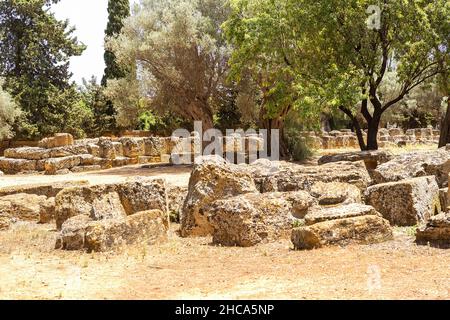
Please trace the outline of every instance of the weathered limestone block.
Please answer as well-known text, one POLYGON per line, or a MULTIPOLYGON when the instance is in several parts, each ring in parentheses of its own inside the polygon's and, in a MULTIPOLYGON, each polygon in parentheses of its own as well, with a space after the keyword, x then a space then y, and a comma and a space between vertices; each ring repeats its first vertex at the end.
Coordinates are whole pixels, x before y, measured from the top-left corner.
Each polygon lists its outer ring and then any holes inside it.
POLYGON ((85 165, 83 166, 78 166, 70 169, 71 172, 76 173, 80 173, 94 171, 98 171, 102 169, 103 168, 99 165, 85 165))
POLYGON ((77 145, 82 145, 86 146, 91 145, 97 145, 99 141, 99 138, 87 138, 85 139, 79 139, 74 141, 74 144, 77 145))
POLYGON ((140 138, 132 138, 126 137, 119 140, 123 146, 123 155, 126 157, 133 159, 137 159, 140 155, 144 155, 145 151, 144 139, 140 138))
POLYGON ((388 221, 376 215, 365 215, 356 217, 332 220, 321 222, 309 226, 296 228, 292 230, 291 240, 296 250, 308 250, 330 245, 346 245, 351 243, 364 244, 376 243, 386 241, 393 238, 393 232, 388 221))
POLYGON ((55 212, 55 197, 50 197, 52 198, 48 198, 40 204, 39 219, 39 223, 49 223, 54 220, 55 212))
POLYGON ((323 139, 323 145, 324 149, 335 149, 337 147, 336 138, 337 137, 331 136, 323 136, 322 141, 323 139))
POLYGON ((7 174, 15 174, 20 172, 35 171, 36 171, 37 167, 37 160, 13 159, 2 157, 0 157, 0 170, 6 173, 7 174))
POLYGON ((46 159, 50 157, 50 151, 47 149, 32 147, 24 147, 22 148, 6 149, 4 152, 4 156, 7 158, 18 159, 35 160, 39 160, 46 159))
POLYGON ((352 203, 350 204, 337 206, 325 207, 315 207, 304 217, 304 221, 307 226, 322 222, 331 220, 351 218, 370 215, 381 216, 372 206, 365 205, 360 203, 352 203))
POLYGON ((161 161, 161 157, 159 156, 139 156, 138 159, 138 163, 141 164, 156 163, 160 163, 161 161))
POLYGON ((442 213, 431 218, 429 222, 425 226, 418 228, 416 235, 416 242, 419 244, 429 244, 432 246, 443 248, 450 248, 450 213, 442 213))
POLYGON ((115 185, 100 185, 98 186, 69 188, 65 189, 56 196, 56 203, 55 216, 57 228, 60 229, 63 223, 70 218, 79 215, 85 215, 90 217, 94 220, 98 220, 123 217, 127 215, 122 205, 120 197, 115 189, 115 185))
POLYGON ((372 170, 376 168, 380 164, 386 163, 394 158, 394 155, 388 151, 379 150, 377 151, 366 151, 350 152, 333 154, 322 156, 318 161, 319 165, 323 164, 336 162, 349 161, 353 162, 356 161, 364 161, 366 165, 367 169, 372 170))
POLYGON ((137 244, 143 244, 150 245, 163 242, 167 240, 168 236, 169 223, 167 214, 158 209, 136 213, 127 217, 114 219, 108 219, 97 221, 93 221, 89 218, 85 216, 77 216, 68 220, 63 224, 60 237, 57 241, 56 248, 67 250, 77 250, 84 249, 90 252, 102 252, 109 251, 120 248, 126 245, 137 244))
POLYGON ((391 137, 400 136, 404 135, 404 131, 400 128, 393 128, 389 129, 389 134, 391 137))
POLYGON ((334 131, 329 132, 329 135, 336 137, 344 135, 344 133, 341 133, 343 132, 336 130, 332 130, 334 131))
POLYGON ((440 212, 440 206, 439 189, 434 176, 422 177, 371 186, 367 189, 366 198, 367 204, 371 205, 394 225, 403 226, 413 226, 419 223, 428 221, 431 217, 440 212))
POLYGON ((176 186, 167 186, 168 208, 169 214, 171 222, 181 222, 181 213, 183 205, 188 193, 188 188, 184 187, 176 186))
POLYGON ((56 242, 55 249, 71 250, 79 250, 85 248, 85 237, 86 229, 88 224, 93 221, 89 216, 81 214, 83 215, 74 216, 63 223, 60 234, 56 242))
POLYGON ((169 223, 167 214, 159 210, 152 210, 134 214, 124 219, 98 221, 90 223, 86 229, 85 242, 85 248, 90 252, 103 252, 112 250, 127 245, 143 243, 141 244, 151 245, 167 241, 168 235, 169 223))
POLYGON ((313 185, 309 191, 311 195, 317 199, 320 205, 334 205, 341 204, 360 203, 362 202, 361 191, 358 187, 347 183, 335 182, 326 183, 322 182, 318 182, 313 185))
POLYGON ((213 229, 213 243, 228 246, 239 246, 246 247, 253 246, 259 243, 273 241, 284 237, 288 237, 296 219, 295 217, 304 217, 310 208, 316 204, 315 200, 306 192, 300 191, 289 193, 271 193, 265 194, 251 193, 223 200, 216 200, 210 207, 204 210, 208 213, 208 219, 213 229))
POLYGON ((87 147, 88 153, 95 157, 100 157, 100 147, 96 144, 88 144, 87 147))
POLYGON ((165 142, 163 138, 157 137, 147 137, 149 138, 144 138, 144 155, 147 156, 161 156, 161 154, 165 153, 165 142))
POLYGON ((94 165, 95 159, 95 157, 93 155, 89 154, 81 154, 80 156, 79 154, 80 161, 80 165, 83 166, 90 166, 94 165))
POLYGON ((113 166, 113 160, 109 159, 94 157, 93 161, 93 165, 97 165, 101 167, 101 169, 111 169, 113 166))
POLYGON ((368 172, 363 161, 355 162, 342 162, 330 163, 319 166, 299 166, 284 168, 279 171, 266 177, 262 183, 261 188, 261 192, 282 192, 304 190, 310 190, 313 185, 317 182, 344 182, 354 185, 363 190, 368 186, 371 180, 368 172))
POLYGON ((182 211, 181 232, 181 236, 204 236, 212 233, 212 228, 204 211, 206 206, 218 199, 222 199, 246 193, 258 193, 254 181, 249 173, 244 169, 236 165, 228 163, 222 158, 217 156, 198 157, 190 177, 188 192, 182 211))
POLYGON ((56 197, 56 202, 55 217, 58 230, 65 221, 72 217, 82 214, 90 217, 94 220, 110 219, 123 217, 141 211, 156 209, 162 210, 167 213, 167 198, 165 184, 164 180, 157 179, 139 180, 116 184, 111 184, 81 187, 67 188, 60 192, 56 197))
POLYGON ((57 174, 58 171, 66 169, 71 169, 76 166, 80 165, 81 161, 80 156, 68 156, 66 157, 49 159, 45 161, 45 173, 49 175, 53 175, 57 174))
POLYGON ((115 150, 116 157, 123 157, 124 155, 124 147, 122 143, 120 142, 112 142, 113 145, 115 150))
POLYGON ((100 157, 106 159, 114 160, 116 157, 116 151, 112 142, 110 138, 109 138, 101 137, 103 138, 99 138, 99 142, 98 142, 100 157))
POLYGON ((153 209, 159 209, 167 214, 168 210, 167 197, 167 190, 165 180, 161 179, 137 179, 139 180, 116 184, 116 190, 120 197, 123 206, 127 215, 130 215, 137 212, 150 210, 153 209))
POLYGON ((0 188, 0 196, 13 195, 23 193, 21 194, 43 195, 50 198, 55 196, 61 191, 65 188, 69 187, 88 186, 90 181, 84 180, 79 180, 77 181, 71 181, 57 182, 38 184, 30 184, 20 185, 8 187, 4 187, 0 188))
MULTIPOLYGON (((119 167, 126 166, 130 164, 135 164, 136 162, 137 161, 132 161, 134 160, 127 157, 116 157, 112 162, 113 167, 119 167)), ((135 160, 137 160, 137 159, 133 159, 135 160)))
POLYGON ((56 134, 52 137, 45 138, 40 141, 38 145, 41 148, 48 148, 46 149, 61 147, 72 145, 74 144, 74 140, 72 135, 67 133, 59 133, 57 134, 56 134))
POLYGON ((50 150, 50 158, 66 157, 76 155, 87 154, 89 153, 87 147, 82 145, 71 145, 73 146, 69 146, 54 148, 50 150))
POLYGON ((51 206, 52 208, 51 201, 49 203, 46 196, 41 196, 29 194, 16 194, 0 197, 0 212, 3 217, 8 217, 12 220, 17 221, 39 221, 41 211, 48 210, 52 210, 51 206))
POLYGON ((373 179, 376 184, 388 182, 398 181, 410 178, 424 176, 434 175, 440 188, 447 187, 448 181, 448 177, 450 170, 450 151, 447 151, 444 147, 434 151, 420 152, 413 152, 397 156, 393 159, 377 167, 373 172, 373 179))

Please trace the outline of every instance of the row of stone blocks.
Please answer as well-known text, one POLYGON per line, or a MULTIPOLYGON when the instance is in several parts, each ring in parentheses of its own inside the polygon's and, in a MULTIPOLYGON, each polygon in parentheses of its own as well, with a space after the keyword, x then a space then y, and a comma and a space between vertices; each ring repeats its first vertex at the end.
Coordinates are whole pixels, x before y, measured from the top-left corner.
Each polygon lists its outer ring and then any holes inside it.
MULTIPOLYGON (((408 144, 434 144, 438 143, 440 134, 439 130, 433 130, 432 128, 403 130, 398 128, 391 129, 379 129, 378 142, 380 147, 396 146, 400 146, 408 144)), ((359 144, 358 139, 355 133, 348 129, 342 129, 344 130, 318 133, 311 131, 304 131, 300 132, 299 136, 304 142, 317 149, 328 149, 351 148, 358 148, 359 144)), ((363 132, 363 137, 367 142, 367 130, 363 132)))
MULTIPOLYGON (((188 138, 166 137, 124 137, 116 139, 102 137, 93 139, 74 140, 70 134, 58 134, 53 137, 44 139, 39 143, 39 147, 30 147, 14 148, 5 150, 4 157, 0 157, 0 170, 8 174, 44 172, 51 175, 72 172, 79 172, 99 170, 135 164, 158 163, 166 163, 183 164, 192 163, 194 158, 202 149, 199 138, 194 135, 188 138)), ((243 137, 237 136, 223 137, 223 152, 231 152, 241 154, 248 158, 248 150, 263 151, 263 139, 258 136, 243 137)))

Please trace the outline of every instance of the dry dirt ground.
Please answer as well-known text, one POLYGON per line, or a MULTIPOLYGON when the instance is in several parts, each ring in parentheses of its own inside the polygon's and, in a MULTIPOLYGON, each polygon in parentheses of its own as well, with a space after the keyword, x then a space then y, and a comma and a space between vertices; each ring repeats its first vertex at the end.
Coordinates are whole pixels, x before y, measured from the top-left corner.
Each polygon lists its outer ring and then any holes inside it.
MULTIPOLYGON (((8 231, 0 232, 0 299, 332 299, 450 299, 450 251, 423 246, 416 246, 413 242, 413 230, 409 228, 396 229, 395 240, 377 245, 363 246, 333 247, 310 251, 293 251, 289 239, 250 248, 231 248, 212 246, 210 238, 182 239, 177 234, 178 225, 172 225, 169 242, 155 246, 136 246, 124 248, 118 252, 89 254, 80 252, 66 252, 53 249, 57 234, 53 225, 38 225, 31 223, 19 223, 8 231)), ((10 176, 0 177, 0 186, 51 181, 88 180, 95 184, 116 181, 138 175, 164 177, 172 184, 187 185, 190 168, 163 168, 143 169, 136 166, 109 170, 109 171, 51 177, 47 176, 10 176)))
POLYGON ((450 251, 415 245, 408 229, 397 229, 394 241, 376 245, 364 246, 335 247, 311 251, 293 251, 288 240, 246 248, 229 248, 212 246, 209 238, 181 239, 176 234, 177 225, 173 225, 169 243, 155 246, 139 246, 129 247, 114 253, 90 254, 78 252, 54 251, 53 247, 56 234, 52 225, 19 224, 9 231, 0 233, 0 299, 219 299, 450 299, 450 251))

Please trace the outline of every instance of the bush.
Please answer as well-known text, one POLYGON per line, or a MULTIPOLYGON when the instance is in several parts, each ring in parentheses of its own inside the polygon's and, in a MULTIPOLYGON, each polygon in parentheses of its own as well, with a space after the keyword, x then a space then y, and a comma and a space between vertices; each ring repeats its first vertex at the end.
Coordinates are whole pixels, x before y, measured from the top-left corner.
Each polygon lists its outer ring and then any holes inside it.
POLYGON ((299 136, 296 131, 292 130, 286 131, 285 139, 287 143, 288 149, 291 156, 294 161, 302 161, 312 156, 313 154, 308 142, 306 139, 299 136))
POLYGON ((14 123, 22 113, 11 97, 7 92, 2 89, 2 83, 0 80, 0 139, 10 138, 13 136, 12 127, 14 123))

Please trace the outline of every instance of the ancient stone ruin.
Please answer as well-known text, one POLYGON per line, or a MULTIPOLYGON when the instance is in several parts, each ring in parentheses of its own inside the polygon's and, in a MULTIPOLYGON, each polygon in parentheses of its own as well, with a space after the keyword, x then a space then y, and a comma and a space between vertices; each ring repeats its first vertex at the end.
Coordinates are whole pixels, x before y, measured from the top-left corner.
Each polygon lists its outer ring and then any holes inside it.
MULTIPOLYGON (((421 144, 430 145, 439 143, 440 132, 431 128, 427 128, 409 129, 405 131, 399 128, 383 129, 379 129, 378 140, 379 147, 400 146, 404 146, 408 144, 415 145, 421 144)), ((358 139, 355 133, 348 129, 341 129, 328 132, 324 131, 320 132, 310 131, 303 131, 299 133, 299 138, 301 139, 315 148, 322 149, 359 148, 358 139)), ((367 131, 363 131, 363 137, 366 141, 367 138, 367 131)))
MULTIPOLYGON (((60 183, 0 188, 0 230, 4 230, 21 221, 55 224, 58 235, 55 248, 65 250, 108 251, 132 244, 157 244, 167 240, 171 221, 179 224, 180 237, 211 237, 212 244, 247 247, 289 238, 294 248, 300 250, 314 249, 332 245, 369 244, 392 240, 394 227, 417 227, 416 244, 447 247, 450 242, 449 190, 448 186, 450 150, 443 148, 434 151, 397 155, 386 153, 356 153, 324 158, 319 165, 302 165, 281 161, 258 160, 250 164, 234 164, 217 155, 197 158, 191 172, 188 188, 167 185, 164 179, 135 178, 120 183, 92 185, 85 181, 71 182, 68 186, 60 183), (378 162, 375 168, 368 168, 367 162, 378 162)), ((118 144, 108 139, 99 139, 97 156, 112 157, 118 144)), ((140 158, 135 144, 129 140, 120 140, 124 154, 140 158)), ((52 151, 67 146, 44 149, 52 151)), ((57 142, 46 141, 53 146, 57 142)))
MULTIPOLYGON (((134 137, 108 138, 104 137, 91 139, 74 140, 70 134, 57 134, 53 137, 41 140, 38 147, 28 147, 12 148, 4 150, 4 157, 0 157, 0 171, 9 174, 21 174, 44 173, 48 175, 66 174, 71 172, 75 173, 100 170, 136 164, 161 163, 190 164, 199 153, 201 149, 198 139, 194 133, 188 138, 166 137, 134 137)), ((264 149, 263 139, 255 134, 243 137, 239 136, 223 137, 223 154, 232 153, 236 159, 241 158, 248 161, 250 150, 259 151, 264 149)))

